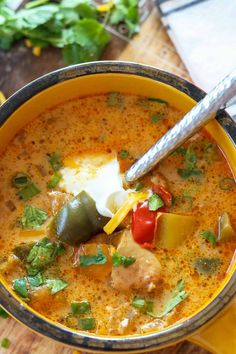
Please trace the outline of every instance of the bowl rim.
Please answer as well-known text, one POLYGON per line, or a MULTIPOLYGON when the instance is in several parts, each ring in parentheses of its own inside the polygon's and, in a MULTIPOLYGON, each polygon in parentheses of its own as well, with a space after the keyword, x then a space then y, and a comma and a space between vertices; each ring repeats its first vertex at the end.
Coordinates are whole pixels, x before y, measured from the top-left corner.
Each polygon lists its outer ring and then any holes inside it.
MULTIPOLYGON (((4 307, 13 317, 33 330, 39 333, 64 344, 79 348, 88 351, 111 351, 115 352, 124 351, 135 352, 155 349, 170 345, 181 340, 195 331, 204 325, 209 321, 230 302, 236 293, 236 270, 232 275, 230 279, 214 300, 192 317, 163 331, 148 334, 120 337, 98 336, 91 334, 74 331, 62 326, 57 325, 32 312, 21 303, 0 283, 0 305, 4 307)), ((149 65, 134 63, 136 62, 118 61, 100 61, 74 65, 50 72, 29 83, 20 89, 10 97, 0 108, 0 127, 17 108, 38 93, 48 88, 64 81, 87 75, 112 73, 117 74, 125 74, 141 76, 169 85, 186 94, 197 101, 202 99, 206 93, 195 85, 173 74, 149 65)), ((234 145, 236 142, 236 124, 228 114, 223 110, 217 113, 216 119, 224 129, 234 145)))

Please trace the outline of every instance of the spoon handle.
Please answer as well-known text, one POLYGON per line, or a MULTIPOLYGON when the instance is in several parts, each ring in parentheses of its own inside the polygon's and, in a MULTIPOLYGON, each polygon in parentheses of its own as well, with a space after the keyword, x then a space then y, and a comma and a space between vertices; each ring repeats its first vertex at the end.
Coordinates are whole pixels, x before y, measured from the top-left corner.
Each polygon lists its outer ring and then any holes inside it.
POLYGON ((236 93, 236 68, 231 74, 226 77, 198 103, 172 128, 158 141, 137 161, 132 165, 126 173, 125 177, 128 182, 132 182, 141 177, 152 169, 155 165, 172 152, 183 143, 210 120, 214 118, 216 112, 230 100, 236 93))

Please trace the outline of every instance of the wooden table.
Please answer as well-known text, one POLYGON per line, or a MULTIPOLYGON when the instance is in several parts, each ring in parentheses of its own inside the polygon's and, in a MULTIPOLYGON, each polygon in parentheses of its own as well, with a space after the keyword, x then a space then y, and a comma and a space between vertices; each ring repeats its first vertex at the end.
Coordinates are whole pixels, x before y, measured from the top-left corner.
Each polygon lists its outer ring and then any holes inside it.
MULTIPOLYGON (((142 26, 141 33, 129 42, 127 42, 115 36, 104 53, 103 59, 117 59, 134 61, 153 65, 176 74, 190 80, 190 77, 181 60, 171 42, 158 16, 156 9, 154 7, 149 16, 142 26)), ((27 83, 41 75, 55 69, 63 66, 60 51, 55 49, 43 50, 41 57, 34 57, 29 49, 25 47, 22 43, 18 43, 10 52, 6 53, 0 51, 0 89, 8 96, 27 83)), ((75 354, 77 352, 70 348, 65 347, 39 335, 31 331, 11 318, 7 319, 0 319, 0 339, 6 337, 12 342, 8 351, 0 348, 0 354, 8 353, 15 354, 75 354)), ((208 352, 192 344, 185 341, 173 347, 158 351, 158 354, 207 354, 208 352)))

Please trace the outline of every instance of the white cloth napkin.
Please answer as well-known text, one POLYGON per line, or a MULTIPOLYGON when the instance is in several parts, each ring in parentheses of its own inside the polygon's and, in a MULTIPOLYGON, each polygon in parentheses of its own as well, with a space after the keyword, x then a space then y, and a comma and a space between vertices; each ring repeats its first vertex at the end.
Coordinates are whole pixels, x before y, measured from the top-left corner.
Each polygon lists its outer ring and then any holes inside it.
MULTIPOLYGON (((189 72, 194 82, 200 87, 206 91, 211 89, 222 79, 236 67, 236 0, 157 0, 157 5, 159 8, 162 20, 167 29, 169 34, 189 72)), ((236 114, 236 104, 230 108, 230 114, 236 114)))

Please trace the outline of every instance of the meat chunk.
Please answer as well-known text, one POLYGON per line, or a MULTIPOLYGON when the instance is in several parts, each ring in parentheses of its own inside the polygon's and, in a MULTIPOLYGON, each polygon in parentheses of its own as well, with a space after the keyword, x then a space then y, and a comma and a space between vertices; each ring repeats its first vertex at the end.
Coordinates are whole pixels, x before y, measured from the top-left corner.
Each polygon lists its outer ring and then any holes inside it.
POLYGON ((155 288, 155 284, 159 281, 161 272, 161 266, 156 256, 151 252, 143 248, 133 240, 130 230, 125 230, 122 236, 119 244, 117 248, 118 253, 124 256, 132 256, 136 258, 136 261, 132 265, 127 268, 121 266, 117 267, 113 267, 111 275, 111 282, 113 287, 119 290, 125 291, 131 288, 136 289, 143 289, 152 290, 155 288))

